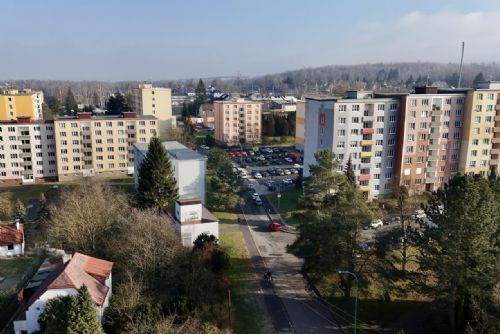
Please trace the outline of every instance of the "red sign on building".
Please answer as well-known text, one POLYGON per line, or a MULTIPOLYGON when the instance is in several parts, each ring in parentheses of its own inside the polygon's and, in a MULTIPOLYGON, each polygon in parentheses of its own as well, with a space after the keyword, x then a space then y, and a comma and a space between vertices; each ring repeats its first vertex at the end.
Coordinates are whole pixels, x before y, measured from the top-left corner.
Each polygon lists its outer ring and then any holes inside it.
POLYGON ((326 124, 326 114, 324 113, 320 113, 319 118, 319 125, 321 126, 325 126, 326 124))

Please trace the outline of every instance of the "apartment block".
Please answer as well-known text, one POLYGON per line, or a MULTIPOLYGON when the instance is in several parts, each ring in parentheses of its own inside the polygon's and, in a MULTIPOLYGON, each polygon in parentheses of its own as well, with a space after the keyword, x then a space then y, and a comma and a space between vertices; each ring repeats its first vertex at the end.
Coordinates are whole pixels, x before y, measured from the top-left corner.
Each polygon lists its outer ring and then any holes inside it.
POLYGON ((459 168, 460 173, 472 175, 479 174, 483 176, 487 176, 492 168, 498 171, 500 148, 500 82, 485 82, 477 83, 475 89, 467 91, 466 108, 461 149, 461 158, 459 168))
POLYGON ((171 88, 154 87, 150 84, 140 84, 137 88, 133 88, 132 93, 132 105, 133 111, 137 113, 137 115, 150 116, 156 117, 159 121, 159 130, 161 135, 163 136, 169 132, 167 131, 176 125, 175 117, 172 114, 172 101, 171 88))
POLYGON ((30 89, 5 89, 0 91, 0 121, 7 121, 11 120, 15 121, 19 117, 28 117, 32 120, 42 119, 43 92, 39 91, 33 91, 30 89))
POLYGON ((304 133, 305 111, 305 101, 297 101, 296 106, 296 118, 295 141, 295 148, 298 150, 303 151, 304 149, 304 133))
POLYGON ((54 124, 49 121, 45 122, 41 121, 33 121, 28 117, 20 117, 15 121, 6 121, 0 122, 0 183, 13 183, 30 184, 44 179, 51 180, 55 180, 57 175, 56 160, 56 151, 54 137, 54 124))
POLYGON ((242 143, 249 144, 256 144, 261 142, 261 115, 262 103, 240 98, 236 98, 228 101, 214 101, 215 131, 215 139, 220 143, 224 143, 228 145, 234 145, 242 143))
POLYGON ((117 175, 132 175, 134 170, 134 154, 133 143, 149 143, 150 139, 158 134, 158 120, 155 116, 149 115, 138 116, 131 111, 117 116, 94 116, 90 113, 81 113, 77 116, 64 116, 57 118, 54 122, 55 139, 57 148, 57 172, 59 181, 71 180, 83 177, 117 175))
POLYGON ((435 87, 416 87, 414 94, 401 95, 401 107, 398 142, 397 146, 396 177, 395 187, 402 185, 406 186, 411 193, 421 193, 425 191, 433 191, 444 186, 449 179, 458 172, 463 129, 466 110, 465 105, 467 90, 447 89, 439 89, 435 87))
MULTIPOLYGON (((171 162, 173 170, 173 175, 178 188, 179 199, 195 199, 200 200, 204 205, 205 201, 206 163, 207 157, 200 154, 175 141, 167 141, 162 143, 171 162)), ((148 151, 148 145, 144 143, 136 143, 134 146, 134 163, 135 165, 134 182, 136 189, 138 186, 139 178, 138 171, 143 160, 146 156, 148 151)))
POLYGON ((376 98, 372 92, 366 91, 349 91, 345 97, 323 96, 318 95, 306 96, 305 105, 304 130, 304 176, 310 176, 309 165, 317 163, 313 155, 322 149, 331 149, 340 162, 339 171, 343 171, 350 156, 361 191, 370 199, 392 194, 396 156, 396 148, 400 99, 396 97, 376 98))

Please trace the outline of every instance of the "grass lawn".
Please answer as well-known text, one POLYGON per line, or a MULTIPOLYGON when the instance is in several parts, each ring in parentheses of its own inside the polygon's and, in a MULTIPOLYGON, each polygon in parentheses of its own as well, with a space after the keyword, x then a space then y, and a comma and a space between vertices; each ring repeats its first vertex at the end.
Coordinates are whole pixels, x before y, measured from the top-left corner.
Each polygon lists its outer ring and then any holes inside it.
POLYGON ((4 290, 9 289, 13 287, 20 282, 23 277, 29 269, 33 266, 37 259, 37 257, 33 256, 25 256, 20 257, 4 258, 0 259, 0 277, 3 277, 4 279, 2 283, 0 283, 0 290, 4 290))
POLYGON ((228 274, 231 284, 231 297, 233 308, 233 329, 235 334, 244 334, 263 333, 267 332, 264 325, 265 315, 259 304, 256 294, 258 290, 257 284, 254 280, 254 275, 249 258, 249 256, 241 231, 239 231, 221 233, 220 238, 220 243, 223 248, 226 248, 230 256, 230 268, 228 274))
MULTIPOLYGON (((299 197, 302 193, 302 189, 295 188, 295 189, 281 193, 280 203, 279 208, 279 212, 281 216, 287 224, 292 225, 296 225, 300 224, 300 220, 291 215, 295 212, 300 212, 299 207, 298 201, 299 197)), ((271 203, 278 209, 278 199, 276 194, 265 195, 271 203)))
POLYGON ((295 143, 295 137, 293 136, 282 136, 284 137, 276 136, 262 136, 262 141, 264 145, 273 146, 294 145, 295 143))
POLYGON ((222 224, 237 224, 237 215, 236 213, 222 212, 212 212, 212 213, 215 217, 219 219, 219 223, 222 224))

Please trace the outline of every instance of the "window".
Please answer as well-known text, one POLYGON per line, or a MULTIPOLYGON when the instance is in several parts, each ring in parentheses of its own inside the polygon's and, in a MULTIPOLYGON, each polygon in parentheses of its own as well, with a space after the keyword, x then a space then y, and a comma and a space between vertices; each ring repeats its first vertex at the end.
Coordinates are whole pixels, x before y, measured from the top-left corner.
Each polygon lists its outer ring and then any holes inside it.
POLYGON ((377 128, 377 129, 376 133, 379 134, 383 134, 384 133, 384 129, 382 128, 377 128))
POLYGON ((476 135, 479 135, 480 133, 480 128, 473 128, 473 129, 472 133, 476 135))
POLYGON ((410 141, 414 141, 415 139, 415 135, 413 134, 408 134, 407 136, 407 140, 410 141))
POLYGON ((396 122, 396 115, 390 115, 389 117, 389 121, 392 122, 396 122))
POLYGON ((376 140, 376 145, 378 146, 382 146, 383 144, 383 140, 376 140))
POLYGON ((424 106, 428 106, 429 104, 429 99, 422 99, 421 104, 424 106))
POLYGON ((339 105, 339 111, 347 111, 347 106, 345 105, 339 105))
POLYGON ((345 117, 341 117, 340 119, 339 117, 339 124, 345 124, 346 122, 346 118, 345 117))
POLYGON ((410 106, 416 106, 417 104, 417 100, 415 99, 410 99, 410 106))
POLYGON ((474 123, 480 123, 481 121, 481 117, 479 116, 475 116, 474 119, 474 123))
POLYGON ((360 106, 358 105, 352 105, 352 111, 359 111, 360 110, 360 106))
POLYGON ((415 111, 411 111, 410 114, 411 117, 414 118, 416 117, 416 112, 415 111))
POLYGON ((350 143, 350 147, 358 147, 358 142, 356 141, 351 141, 350 143))
POLYGON ((388 179, 392 179, 392 172, 388 172, 385 174, 385 178, 388 179))
POLYGON ((384 116, 377 116, 377 122, 384 122, 384 116))
POLYGON ((359 133, 359 129, 351 129, 351 135, 358 135, 359 133))
POLYGON ((412 157, 406 157, 405 160, 406 165, 407 164, 411 164, 412 162, 412 157))
POLYGON ((340 129, 342 130, 338 130, 338 136, 340 137, 344 137, 345 135, 345 129, 340 129))
POLYGON ((427 122, 421 122, 420 125, 420 129, 427 129, 427 122))
POLYGON ((385 105, 384 104, 380 104, 377 106, 377 110, 382 111, 386 110, 385 109, 385 105))
POLYGON ((411 130, 415 130, 416 126, 415 128, 416 124, 414 123, 409 123, 409 127, 411 130))

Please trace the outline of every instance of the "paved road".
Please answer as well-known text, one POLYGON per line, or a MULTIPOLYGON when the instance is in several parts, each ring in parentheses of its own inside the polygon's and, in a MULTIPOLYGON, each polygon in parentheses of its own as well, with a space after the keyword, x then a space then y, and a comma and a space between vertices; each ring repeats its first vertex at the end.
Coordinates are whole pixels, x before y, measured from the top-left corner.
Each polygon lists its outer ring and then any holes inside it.
MULTIPOLYGON (((261 279, 261 287, 265 296, 264 301, 277 333, 319 334, 328 333, 344 333, 337 324, 333 314, 330 310, 321 304, 307 291, 304 279, 300 271, 302 263, 300 259, 286 252, 286 246, 295 240, 296 234, 281 232, 270 233, 267 228, 269 221, 264 207, 257 207, 250 202, 242 207, 248 226, 242 229, 247 246, 256 269, 261 275, 265 272, 265 268, 269 268, 273 275, 272 283, 261 279)), ((241 224, 245 224, 244 218, 241 224)))

